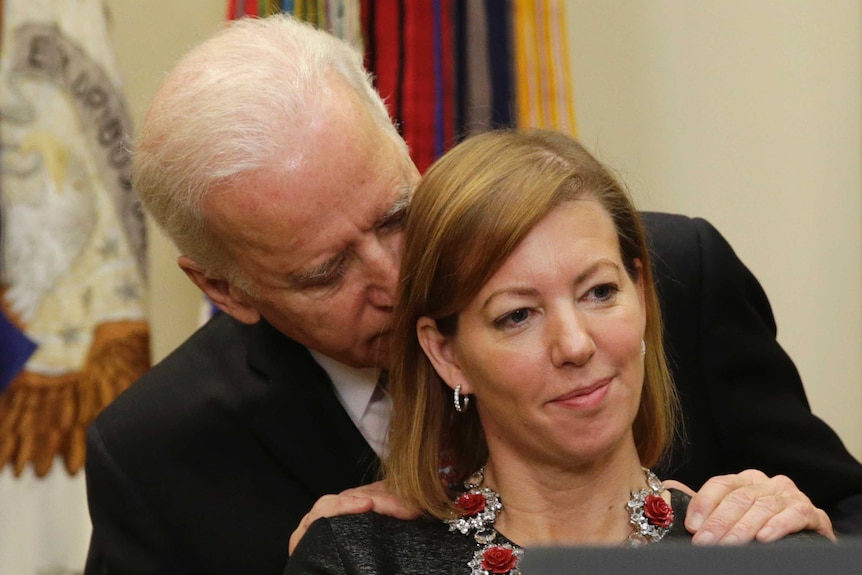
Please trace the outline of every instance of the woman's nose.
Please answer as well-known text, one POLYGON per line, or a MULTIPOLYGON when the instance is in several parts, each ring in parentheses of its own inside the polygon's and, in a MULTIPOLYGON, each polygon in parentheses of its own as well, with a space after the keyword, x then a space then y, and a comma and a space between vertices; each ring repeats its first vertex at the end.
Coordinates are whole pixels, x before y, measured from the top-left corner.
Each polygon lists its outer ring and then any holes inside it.
POLYGON ((560 313, 551 323, 550 344, 551 359, 554 365, 560 367, 567 365, 582 366, 586 364, 596 351, 595 343, 590 332, 588 322, 576 309, 560 313))

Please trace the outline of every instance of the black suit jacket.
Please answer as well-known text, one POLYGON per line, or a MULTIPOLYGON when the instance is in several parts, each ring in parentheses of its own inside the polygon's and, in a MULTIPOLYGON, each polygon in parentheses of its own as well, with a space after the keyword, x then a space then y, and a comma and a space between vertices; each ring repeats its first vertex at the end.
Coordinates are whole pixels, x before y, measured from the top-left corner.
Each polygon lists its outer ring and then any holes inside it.
MULTIPOLYGON (((220 313, 107 407, 89 429, 86 474, 93 533, 86 574, 279 574, 285 566, 289 535, 318 497, 374 480, 378 466, 374 455, 337 400, 328 377, 303 348, 264 322, 248 327, 220 313)), ((687 442, 680 446, 662 474, 698 486, 711 475, 753 467, 790 476, 819 505, 830 509, 840 500, 862 525, 862 469, 827 425, 811 415, 797 371, 775 340, 775 328, 768 302, 759 285, 717 232, 706 221, 659 214, 643 214, 653 248, 672 365, 686 416, 687 442)))
POLYGON ((704 219, 648 212, 642 214, 650 245, 664 323, 666 352, 682 403, 684 436, 677 442, 670 459, 660 470, 660 476, 677 479, 697 489, 708 477, 754 467, 770 475, 787 474, 815 503, 831 512, 837 528, 862 533, 862 465, 848 453, 833 429, 811 413, 797 369, 775 339, 776 326, 765 292, 719 232, 704 219))

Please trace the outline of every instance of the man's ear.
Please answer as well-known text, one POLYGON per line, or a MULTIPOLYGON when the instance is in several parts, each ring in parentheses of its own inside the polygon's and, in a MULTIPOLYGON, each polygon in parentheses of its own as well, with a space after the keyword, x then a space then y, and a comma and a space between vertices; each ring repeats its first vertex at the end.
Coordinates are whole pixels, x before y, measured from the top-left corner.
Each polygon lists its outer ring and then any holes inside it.
POLYGON ((424 315, 417 322, 416 329, 419 342, 424 352, 429 359, 438 374, 450 388, 454 389, 460 385, 462 394, 472 394, 472 388, 461 367, 452 339, 440 333, 434 320, 424 315))
POLYGON ((199 287, 218 308, 243 323, 250 324, 257 323, 260 319, 260 314, 254 305, 247 301, 245 293, 235 287, 226 280, 214 279, 208 276, 203 268, 189 256, 179 256, 177 262, 179 266, 192 282, 199 287))

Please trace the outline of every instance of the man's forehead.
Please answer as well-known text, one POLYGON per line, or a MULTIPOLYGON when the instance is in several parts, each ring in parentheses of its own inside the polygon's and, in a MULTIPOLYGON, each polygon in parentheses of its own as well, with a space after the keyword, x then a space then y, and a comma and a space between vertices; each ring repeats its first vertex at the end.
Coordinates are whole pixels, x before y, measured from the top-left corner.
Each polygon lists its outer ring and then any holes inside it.
POLYGON ((359 234, 373 232, 375 228, 384 223, 385 219, 406 206, 409 201, 412 185, 406 178, 400 178, 396 183, 391 176, 387 178, 379 178, 382 190, 376 193, 365 193, 357 188, 350 191, 347 197, 352 196, 355 201, 340 201, 328 210, 325 223, 317 229, 310 220, 308 228, 314 230, 313 236, 317 254, 311 254, 311 264, 318 263, 348 248, 359 234))
POLYGON ((250 175, 247 181, 231 186, 230 198, 220 202, 223 221, 230 222, 220 233, 242 234, 244 240, 289 262, 290 272, 300 272, 319 265, 346 249, 363 233, 373 228, 378 222, 418 179, 418 174, 403 145, 373 119, 355 97, 342 95, 315 104, 316 118, 303 124, 299 131, 288 135, 269 168, 250 175))
POLYGON ((329 200, 324 196, 362 194, 353 201, 368 201, 380 185, 383 192, 396 180, 413 179, 413 174, 418 175, 404 143, 386 116, 381 117, 337 74, 331 71, 321 91, 293 121, 285 132, 285 140, 280 152, 283 156, 277 160, 281 172, 301 174, 301 177, 327 181, 328 185, 323 189, 313 187, 308 191, 323 195, 322 201, 329 200))
POLYGON ((302 215, 295 211, 291 213, 291 237, 286 240, 285 247, 293 253, 291 273, 302 274, 337 258, 367 234, 372 233, 389 217, 405 206, 413 184, 406 170, 390 164, 385 169, 367 173, 363 178, 348 182, 337 182, 316 196, 312 206, 302 215))

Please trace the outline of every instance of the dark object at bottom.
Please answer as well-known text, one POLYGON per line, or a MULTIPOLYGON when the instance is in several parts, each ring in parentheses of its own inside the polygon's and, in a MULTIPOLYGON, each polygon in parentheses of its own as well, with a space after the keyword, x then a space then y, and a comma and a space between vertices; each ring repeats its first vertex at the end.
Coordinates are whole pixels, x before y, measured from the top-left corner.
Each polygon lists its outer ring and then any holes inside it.
POLYGON ((722 575, 730 574, 737 575, 862 575, 862 539, 847 539, 836 545, 823 542, 782 542, 766 545, 755 545, 732 547, 699 547, 686 544, 668 544, 639 549, 607 548, 566 548, 560 547, 527 549, 520 566, 524 575, 569 575, 573 573, 600 573, 604 575, 671 575, 675 574, 722 575))

